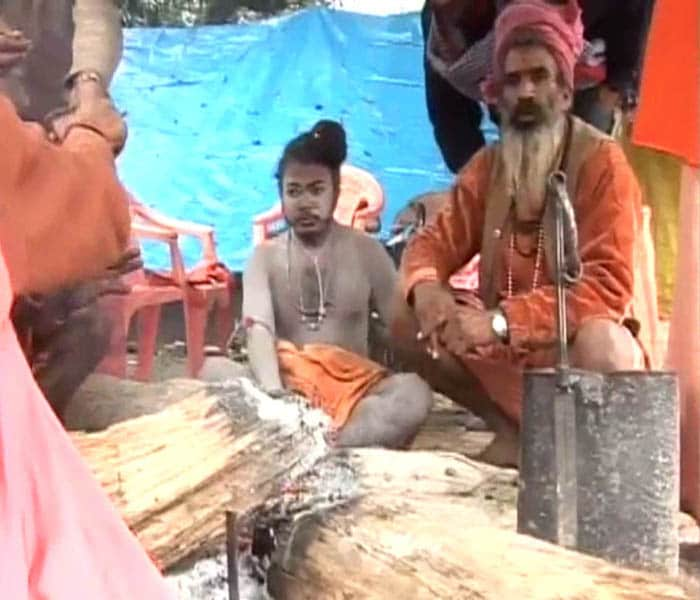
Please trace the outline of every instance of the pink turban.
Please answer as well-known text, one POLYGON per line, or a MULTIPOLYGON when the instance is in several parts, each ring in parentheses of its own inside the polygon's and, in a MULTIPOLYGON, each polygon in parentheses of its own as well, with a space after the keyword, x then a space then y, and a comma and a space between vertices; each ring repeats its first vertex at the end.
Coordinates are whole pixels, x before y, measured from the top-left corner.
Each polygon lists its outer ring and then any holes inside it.
POLYGON ((483 88, 484 95, 487 101, 494 103, 501 89, 505 59, 514 35, 524 30, 531 31, 552 54, 567 84, 573 89, 574 85, 574 67, 584 48, 583 27, 580 10, 577 0, 570 0, 564 5, 552 5, 543 0, 515 0, 502 11, 495 24, 495 46, 493 58, 492 74, 485 82, 483 88))

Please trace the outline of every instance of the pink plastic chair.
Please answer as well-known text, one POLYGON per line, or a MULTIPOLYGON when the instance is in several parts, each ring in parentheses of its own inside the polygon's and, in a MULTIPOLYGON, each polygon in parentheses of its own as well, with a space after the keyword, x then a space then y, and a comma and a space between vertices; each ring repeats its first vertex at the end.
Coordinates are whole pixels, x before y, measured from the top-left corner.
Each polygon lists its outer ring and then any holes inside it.
POLYGON ((124 282, 130 286, 130 292, 123 296, 107 296, 102 301, 114 320, 109 353, 98 368, 99 372, 125 378, 127 374, 127 338, 132 317, 138 315, 138 362, 133 379, 148 381, 152 372, 162 305, 180 300, 183 304, 186 332, 188 375, 196 377, 204 362, 205 333, 210 309, 215 305, 217 312, 217 344, 223 351, 232 329, 232 300, 234 281, 227 269, 218 261, 213 228, 167 217, 143 205, 132 198, 132 235, 135 243, 145 239, 160 241, 168 245, 170 251, 171 269, 166 272, 155 272, 143 269, 124 277, 124 282), (185 235, 198 237, 202 244, 202 260, 191 271, 186 271, 179 245, 179 237, 185 235))
MULTIPOLYGON (((337 222, 347 226, 366 231, 374 231, 378 229, 380 215, 384 207, 384 192, 378 181, 368 171, 349 165, 343 165, 341 169, 339 201, 333 216, 337 222)), ((256 216, 253 221, 253 240, 256 245, 280 232, 286 225, 282 211, 281 203, 278 202, 273 208, 256 216)))

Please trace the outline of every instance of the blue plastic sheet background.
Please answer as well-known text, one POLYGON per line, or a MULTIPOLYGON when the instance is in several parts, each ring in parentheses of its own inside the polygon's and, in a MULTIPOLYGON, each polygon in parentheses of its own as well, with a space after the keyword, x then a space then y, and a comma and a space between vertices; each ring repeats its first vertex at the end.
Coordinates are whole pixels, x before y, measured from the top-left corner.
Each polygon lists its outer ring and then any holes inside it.
MULTIPOLYGON (((221 259, 233 269, 241 270, 251 250, 251 217, 271 206, 278 197, 273 173, 285 142, 323 117, 342 121, 348 133, 349 162, 372 171, 385 189, 387 204, 382 219, 386 230, 398 210, 419 193, 447 186, 452 179, 435 144, 425 108, 420 24, 418 14, 376 17, 313 8, 261 23, 184 29, 138 29, 126 31, 125 55, 114 83, 113 93, 120 108, 128 112, 130 138, 118 166, 126 185, 144 202, 172 216, 215 226, 221 259)), ((147 246, 146 259, 151 266, 162 267, 169 263, 165 251, 147 246)), ((197 259, 199 249, 195 242, 183 247, 188 264, 197 259)))

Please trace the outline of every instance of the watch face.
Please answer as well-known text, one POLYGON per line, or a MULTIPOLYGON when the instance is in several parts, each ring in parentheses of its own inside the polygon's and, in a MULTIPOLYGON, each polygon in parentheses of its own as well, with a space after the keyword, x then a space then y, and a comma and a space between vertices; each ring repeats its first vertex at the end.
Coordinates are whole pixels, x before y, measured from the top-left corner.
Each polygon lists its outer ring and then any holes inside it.
POLYGON ((507 322, 505 318, 502 314, 498 313, 493 316, 492 322, 492 326, 494 331, 498 337, 505 337, 507 334, 507 322))

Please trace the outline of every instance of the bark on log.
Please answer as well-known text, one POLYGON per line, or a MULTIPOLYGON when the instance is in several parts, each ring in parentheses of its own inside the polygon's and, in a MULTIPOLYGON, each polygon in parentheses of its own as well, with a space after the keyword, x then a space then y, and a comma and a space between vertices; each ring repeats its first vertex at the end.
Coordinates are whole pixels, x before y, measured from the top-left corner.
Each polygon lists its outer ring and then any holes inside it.
POLYGON ((696 598, 697 590, 683 587, 679 581, 631 571, 515 533, 513 501, 516 491, 516 473, 489 468, 452 454, 420 452, 404 453, 362 449, 324 460, 298 486, 304 491, 296 497, 279 495, 250 517, 254 522, 275 528, 277 542, 268 576, 269 593, 277 600, 372 598, 505 600, 525 598, 532 600, 658 600, 696 598), (330 502, 328 481, 343 481, 330 491, 335 500, 330 502))
POLYGON ((198 552, 221 549, 227 508, 243 514, 244 535, 272 528, 277 540, 268 574, 269 589, 275 599, 378 598, 520 599, 657 600, 700 597, 698 591, 686 592, 677 582, 628 571, 514 533, 517 473, 485 466, 440 449, 465 449, 474 436, 466 436, 461 423, 463 415, 450 404, 440 403, 416 445, 433 451, 400 452, 361 450, 329 454, 322 438, 325 423, 322 415, 285 402, 272 400, 241 383, 211 386, 189 381, 147 385, 102 380, 91 387, 93 404, 74 413, 75 423, 108 429, 95 433, 71 433, 77 445, 146 549, 166 568, 198 552))
MULTIPOLYGON (((225 510, 244 511, 261 501, 284 480, 307 468, 306 460, 312 461, 325 451, 320 414, 291 404, 256 395, 255 389, 237 384, 210 386, 193 382, 174 383, 141 386, 137 401, 130 406, 145 416, 124 420, 130 409, 119 395, 94 407, 103 422, 106 414, 119 422, 98 433, 71 432, 73 440, 129 525, 146 549, 162 567, 167 568, 194 554, 218 548, 225 532, 225 510), (172 391, 173 385, 186 397, 178 402, 167 401, 165 409, 155 412, 154 407, 161 408, 167 390, 172 391), (120 404, 121 408, 108 406, 110 402, 120 404)), ((88 422, 91 416, 84 411, 79 419, 88 422)))

